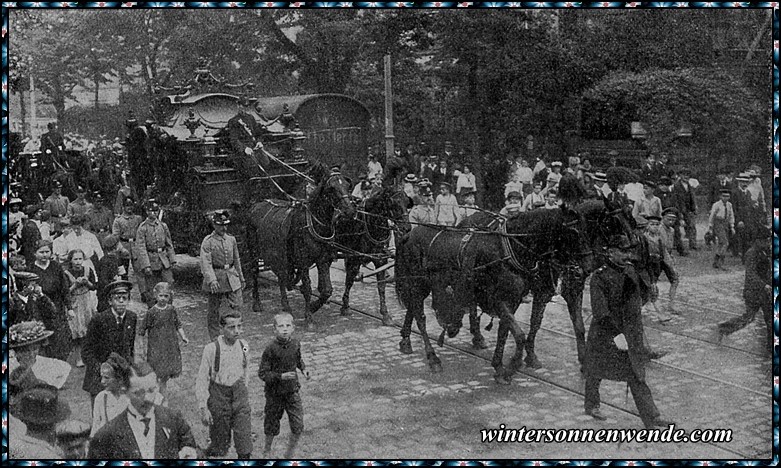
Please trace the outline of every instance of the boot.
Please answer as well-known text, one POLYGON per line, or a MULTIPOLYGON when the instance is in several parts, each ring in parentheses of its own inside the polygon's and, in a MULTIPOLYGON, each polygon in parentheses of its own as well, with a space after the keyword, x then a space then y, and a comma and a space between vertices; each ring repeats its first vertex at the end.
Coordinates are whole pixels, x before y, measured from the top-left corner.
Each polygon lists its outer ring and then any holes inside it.
POLYGON ((274 436, 271 436, 267 435, 265 441, 262 457, 266 459, 269 459, 271 454, 271 450, 274 438, 274 436))
POLYGON ((720 267, 720 263, 719 261, 720 257, 717 253, 717 255, 715 255, 712 266, 715 269, 719 269, 720 267))
POLYGON ((285 454, 285 459, 292 459, 292 455, 300 437, 300 434, 295 434, 291 433, 287 448, 285 454))
POLYGON ((678 311, 675 308, 675 300, 677 293, 678 284, 670 284, 669 296, 668 310, 670 314, 679 315, 678 311))

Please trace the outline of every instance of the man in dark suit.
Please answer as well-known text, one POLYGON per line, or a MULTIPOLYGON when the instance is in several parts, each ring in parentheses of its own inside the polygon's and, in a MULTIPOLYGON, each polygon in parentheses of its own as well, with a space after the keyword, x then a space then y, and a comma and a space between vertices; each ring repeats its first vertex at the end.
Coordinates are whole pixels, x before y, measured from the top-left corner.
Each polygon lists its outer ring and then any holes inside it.
POLYGON ((126 142, 127 156, 130 172, 131 185, 137 193, 141 194, 145 192, 148 186, 154 182, 154 166, 149 153, 149 131, 146 126, 140 126, 135 118, 131 115, 126 124, 128 132, 128 136, 126 142))
POLYGON ((234 152, 233 157, 238 169, 249 177, 255 177, 261 175, 260 165, 264 168, 268 166, 269 162, 268 158, 263 151, 263 146, 260 138, 266 131, 265 127, 259 124, 248 111, 250 103, 247 98, 241 97, 238 101, 238 113, 228 121, 226 128, 229 142, 234 152))
POLYGON ((679 174, 679 178, 675 183, 672 190, 674 205, 678 210, 679 214, 679 219, 683 226, 689 241, 689 246, 691 250, 697 250, 696 211, 696 203, 692 187, 688 184, 691 173, 689 169, 682 169, 679 174))
POLYGON ((135 313, 127 309, 130 298, 130 291, 133 285, 129 281, 122 280, 113 282, 106 286, 110 308, 100 312, 92 318, 88 326, 87 334, 83 342, 82 357, 86 367, 82 389, 90 393, 93 404, 96 396, 103 388, 100 375, 100 365, 106 361, 112 352, 116 352, 130 362, 134 361, 134 345, 137 318, 135 313))
POLYGON ((650 181, 657 182, 659 177, 658 167, 656 163, 654 153, 649 153, 644 164, 639 172, 640 179, 644 181, 646 180, 650 181))
POLYGON ((90 444, 88 459, 119 459, 123 460, 146 459, 193 459, 197 457, 195 440, 190 427, 179 412, 153 404, 158 390, 157 376, 148 363, 142 363, 133 367, 127 393, 130 403, 127 409, 121 413, 96 433, 90 444))

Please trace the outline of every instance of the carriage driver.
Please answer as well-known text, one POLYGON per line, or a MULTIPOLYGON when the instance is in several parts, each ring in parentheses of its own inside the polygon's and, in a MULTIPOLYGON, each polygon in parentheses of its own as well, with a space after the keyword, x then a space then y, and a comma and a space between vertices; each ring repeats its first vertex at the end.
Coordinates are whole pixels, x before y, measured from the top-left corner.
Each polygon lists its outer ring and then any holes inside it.
POLYGON ((243 303, 242 292, 245 286, 245 279, 242 271, 236 239, 231 235, 227 234, 227 225, 231 222, 227 211, 218 211, 213 214, 212 221, 214 231, 205 237, 201 245, 200 256, 200 265, 203 278, 202 288, 208 295, 207 318, 207 325, 210 341, 214 339, 221 334, 221 330, 219 309, 223 298, 227 298, 230 307, 240 312, 243 303))
POLYGON ((245 97, 240 97, 237 102, 238 114, 229 120, 226 127, 230 144, 234 152, 236 167, 249 177, 256 177, 261 175, 261 167, 268 167, 269 161, 263 150, 263 145, 259 138, 266 132, 265 127, 258 123, 249 112, 250 101, 245 97))

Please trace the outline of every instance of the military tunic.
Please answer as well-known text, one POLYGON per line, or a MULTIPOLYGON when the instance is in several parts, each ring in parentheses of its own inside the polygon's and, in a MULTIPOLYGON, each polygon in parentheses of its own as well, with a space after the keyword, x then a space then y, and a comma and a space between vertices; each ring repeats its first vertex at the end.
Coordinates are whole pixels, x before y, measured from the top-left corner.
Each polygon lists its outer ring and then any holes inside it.
POLYGON ((112 226, 112 234, 118 237, 120 242, 121 247, 119 250, 122 258, 127 259, 131 258, 133 251, 133 245, 139 227, 143 220, 140 215, 127 215, 123 214, 115 219, 112 226))
POLYGON ((67 216, 70 218, 76 215, 84 216, 88 218, 92 215, 94 208, 93 204, 88 202, 85 200, 80 201, 77 199, 68 203, 67 210, 67 216))
POLYGON ((102 245, 103 240, 111 233, 114 220, 113 212, 108 208, 104 206, 98 208, 94 208, 87 224, 87 229, 94 233, 95 233, 102 245))
POLYGON ((213 339, 220 335, 219 308, 223 298, 227 298, 231 308, 240 309, 243 304, 242 293, 242 287, 245 282, 240 261, 236 238, 228 234, 221 236, 213 232, 205 237, 201 245, 200 256, 200 264, 203 277, 202 289, 209 294, 207 310, 207 322, 210 339, 213 339), (211 285, 214 281, 220 286, 217 293, 211 293, 211 285))
POLYGON ((134 266, 140 274, 137 274, 138 284, 143 299, 150 307, 156 301, 151 292, 157 282, 164 282, 173 283, 172 267, 176 262, 172 239, 167 224, 157 219, 152 220, 146 219, 140 225, 136 233, 135 254, 136 262, 134 266), (147 268, 151 268, 151 274, 147 275, 142 272, 147 268))
POLYGON ((51 216, 52 231, 58 233, 62 231, 61 227, 60 220, 68 216, 69 199, 62 195, 57 195, 51 194, 44 202, 43 209, 48 211, 51 216))

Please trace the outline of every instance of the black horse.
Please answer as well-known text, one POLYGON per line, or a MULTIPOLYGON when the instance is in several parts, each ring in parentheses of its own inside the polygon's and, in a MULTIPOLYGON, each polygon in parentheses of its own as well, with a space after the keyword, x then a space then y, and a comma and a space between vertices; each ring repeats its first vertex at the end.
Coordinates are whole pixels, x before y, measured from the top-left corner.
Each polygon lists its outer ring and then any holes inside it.
POLYGON ((336 227, 336 245, 345 255, 346 278, 341 310, 341 315, 349 315, 350 291, 362 264, 371 262, 377 271, 377 286, 379 298, 380 312, 384 325, 394 325, 386 305, 385 288, 385 271, 381 268, 388 263, 389 254, 388 249, 393 228, 389 222, 398 223, 404 219, 407 198, 405 194, 390 187, 383 187, 366 199, 363 209, 358 211, 358 215, 353 218, 341 218, 336 227))
MULTIPOLYGON (((302 281, 301 290, 306 303, 305 318, 307 328, 312 329, 311 315, 327 302, 333 291, 330 279, 330 265, 335 256, 334 239, 335 235, 334 222, 337 212, 349 217, 355 216, 355 207, 349 196, 349 182, 340 174, 328 174, 322 165, 317 164, 310 173, 318 185, 307 202, 296 202, 276 200, 266 200, 252 205, 248 217, 248 243, 255 257, 262 259, 278 278, 283 310, 290 311, 286 290, 291 290, 298 281, 302 281), (311 302, 311 281, 308 268, 313 264, 317 265, 319 297, 315 303, 311 302)), ((259 310, 258 277, 256 272, 253 296, 256 302, 255 310, 259 310)))
MULTIPOLYGON (((584 223, 583 235, 589 247, 589 252, 593 254, 584 256, 576 268, 572 263, 565 265, 548 263, 541 266, 545 273, 536 276, 531 286, 533 297, 530 327, 525 344, 527 353, 525 361, 530 368, 538 368, 542 366, 535 352, 535 337, 541 326, 546 306, 553 296, 558 279, 562 278, 561 296, 566 300, 576 339, 578 360, 582 367, 585 360, 585 327, 582 314, 583 291, 587 277, 595 270, 604 264, 607 240, 611 235, 625 233, 632 239, 634 235, 634 220, 622 208, 609 206, 604 199, 591 199, 575 205, 574 210, 582 216, 584 223)), ((480 331, 479 320, 475 309, 470 314, 470 330, 473 335, 473 346, 479 349, 483 339, 480 331)), ((491 219, 475 215, 461 225, 490 226, 491 219)))
POLYGON ((496 221, 496 227, 446 230, 419 226, 412 230, 408 238, 397 247, 396 288, 398 298, 407 309, 401 335, 400 350, 407 354, 412 352, 410 338, 412 319, 416 320, 423 338, 429 367, 436 372, 441 371, 441 363, 430 343, 425 327, 424 300, 431 293, 435 317, 443 329, 438 342, 443 344, 445 335, 455 337, 461 328, 464 315, 479 305, 483 311, 500 319, 497 344, 492 361, 498 382, 506 384, 522 362, 525 339, 523 332, 514 318, 514 312, 535 281, 555 281, 552 277, 540 278, 551 270, 543 266, 549 263, 570 263, 582 257, 585 247, 580 235, 582 220, 578 213, 568 210, 540 210, 496 221), (504 346, 508 333, 512 333, 516 343, 516 351, 507 370, 503 365, 504 346))

